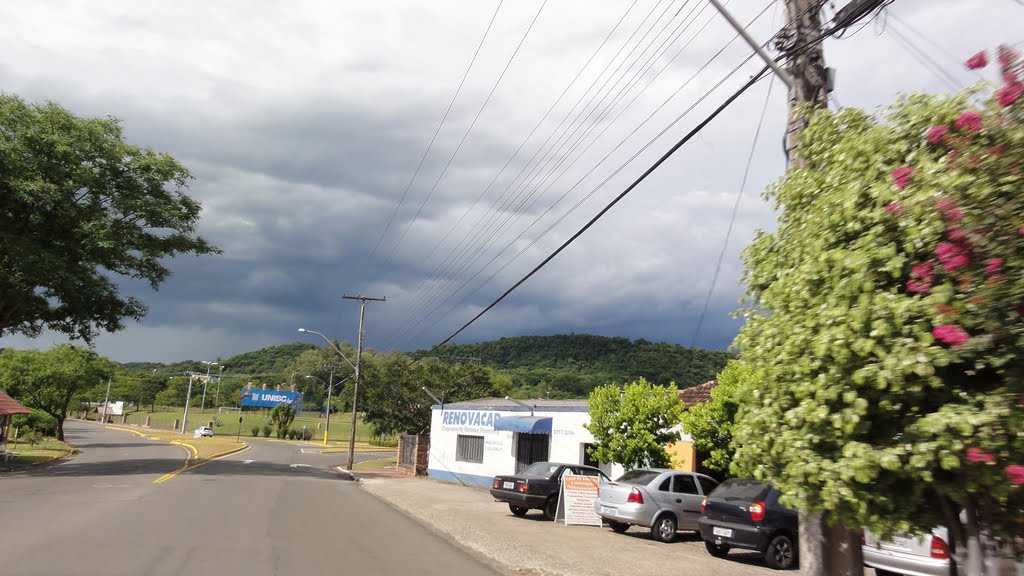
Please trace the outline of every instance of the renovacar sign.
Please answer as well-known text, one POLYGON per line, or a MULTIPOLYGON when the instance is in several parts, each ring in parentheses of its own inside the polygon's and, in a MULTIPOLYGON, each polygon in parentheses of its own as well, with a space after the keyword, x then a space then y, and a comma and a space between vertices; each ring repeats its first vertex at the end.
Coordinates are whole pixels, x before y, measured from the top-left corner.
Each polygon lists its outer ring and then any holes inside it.
POLYGON ((242 405, 253 407, 274 407, 280 404, 292 404, 299 407, 302 398, 302 394, 297 392, 268 390, 243 389, 242 394, 242 405))
POLYGON ((488 411, 466 410, 446 410, 442 412, 442 429, 446 431, 463 432, 467 431, 476 432, 494 432, 494 420, 499 416, 499 412, 488 411))

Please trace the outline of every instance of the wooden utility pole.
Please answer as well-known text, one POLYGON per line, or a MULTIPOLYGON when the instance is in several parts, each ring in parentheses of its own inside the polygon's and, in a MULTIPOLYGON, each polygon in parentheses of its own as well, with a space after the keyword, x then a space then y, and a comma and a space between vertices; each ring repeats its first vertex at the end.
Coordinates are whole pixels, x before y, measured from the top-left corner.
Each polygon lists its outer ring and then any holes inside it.
POLYGON ((354 464, 354 447, 356 434, 357 414, 357 401, 358 391, 361 375, 360 364, 364 333, 363 327, 365 315, 365 306, 367 301, 377 301, 382 302, 387 301, 385 297, 376 298, 357 295, 354 296, 344 295, 342 299, 353 300, 358 300, 360 303, 360 316, 358 332, 357 355, 355 367, 355 376, 352 407, 352 421, 350 437, 347 470, 352 472, 354 464))

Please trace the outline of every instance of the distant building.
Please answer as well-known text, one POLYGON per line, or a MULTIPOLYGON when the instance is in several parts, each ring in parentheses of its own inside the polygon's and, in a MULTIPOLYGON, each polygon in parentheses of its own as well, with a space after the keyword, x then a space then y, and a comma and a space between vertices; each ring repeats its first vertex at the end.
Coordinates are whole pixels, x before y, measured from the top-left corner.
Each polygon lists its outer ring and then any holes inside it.
POLYGON ((30 411, 4 392, 0 390, 0 458, 3 458, 6 453, 10 422, 13 415, 20 414, 28 414, 30 411))

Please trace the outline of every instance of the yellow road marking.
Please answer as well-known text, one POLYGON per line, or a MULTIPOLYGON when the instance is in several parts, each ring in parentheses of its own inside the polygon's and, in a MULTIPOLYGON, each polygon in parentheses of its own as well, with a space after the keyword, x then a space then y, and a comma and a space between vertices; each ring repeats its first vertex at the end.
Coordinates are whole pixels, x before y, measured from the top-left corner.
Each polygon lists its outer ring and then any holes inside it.
POLYGON ((128 432, 144 437, 148 437, 146 433, 140 432, 129 428, 125 428, 113 426, 104 426, 108 429, 128 432))
MULTIPOLYGON (((212 455, 205 459, 196 461, 191 459, 184 464, 181 468, 166 474, 153 481, 154 484, 162 483, 184 472, 201 466, 208 463, 213 460, 247 449, 250 446, 244 445, 237 447, 212 455)), ((186 443, 175 441, 171 443, 189 448, 197 459, 197 452, 194 446, 186 443)))

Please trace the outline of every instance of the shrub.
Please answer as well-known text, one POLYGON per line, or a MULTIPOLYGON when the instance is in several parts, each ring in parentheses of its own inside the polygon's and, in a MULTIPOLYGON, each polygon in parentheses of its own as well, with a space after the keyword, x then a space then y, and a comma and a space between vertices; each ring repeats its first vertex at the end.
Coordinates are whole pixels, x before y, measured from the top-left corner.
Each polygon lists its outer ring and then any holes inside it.
POLYGON ((261 425, 259 424, 253 424, 251 428, 252 436, 255 437, 259 436, 261 429, 261 425))
POLYGON ((307 427, 308 428, 304 428, 301 432, 301 438, 304 440, 308 441, 312 439, 313 435, 313 431, 312 429, 307 427))
POLYGON ((26 434, 21 437, 20 440, 34 446, 43 440, 44 438, 43 434, 38 431, 33 430, 26 434))
POLYGON ((389 447, 398 447, 398 436, 380 434, 372 436, 369 443, 374 446, 389 447))
POLYGON ((287 438, 291 440, 295 440, 296 438, 297 431, 293 429, 289 429, 286 433, 287 438))
POLYGON ((273 431, 273 429, 269 423, 267 423, 262 426, 263 435, 266 437, 270 437, 273 431))
POLYGON ((11 427, 18 429, 20 435, 24 435, 30 432, 34 431, 46 436, 55 436, 57 429, 57 422, 54 417, 38 409, 30 408, 30 414, 16 415, 12 418, 11 427))

